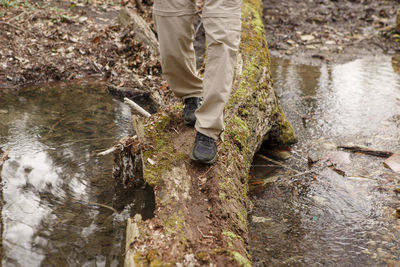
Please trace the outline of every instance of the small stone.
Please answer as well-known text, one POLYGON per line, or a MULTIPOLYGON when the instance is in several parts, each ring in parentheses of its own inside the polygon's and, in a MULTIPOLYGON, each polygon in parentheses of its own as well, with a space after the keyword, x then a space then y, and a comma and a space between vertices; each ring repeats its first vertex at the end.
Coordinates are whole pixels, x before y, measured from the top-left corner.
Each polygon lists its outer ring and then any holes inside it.
POLYGON ((8 112, 8 110, 2 109, 0 109, 0 114, 7 114, 8 112))
POLYGON ((79 20, 80 23, 82 23, 88 20, 88 18, 86 17, 80 17, 79 20))
POLYGON ((306 49, 310 50, 314 50, 318 48, 317 47, 313 45, 308 45, 307 44, 306 49))
POLYGON ((312 35, 301 35, 300 38, 301 40, 306 42, 314 40, 316 38, 312 35))
POLYGON ((290 45, 293 46, 297 45, 296 44, 296 42, 290 39, 290 40, 285 41, 290 45))
POLYGON ((332 40, 329 40, 324 43, 327 45, 336 45, 336 42, 332 40))
POLYGON ((378 255, 379 258, 388 259, 392 256, 381 248, 379 248, 377 249, 378 255))
POLYGON ((151 165, 155 165, 155 161, 150 158, 147 159, 147 160, 151 165))
POLYGON ((252 221, 255 223, 265 223, 269 221, 271 221, 271 219, 269 218, 262 217, 252 216, 252 221))

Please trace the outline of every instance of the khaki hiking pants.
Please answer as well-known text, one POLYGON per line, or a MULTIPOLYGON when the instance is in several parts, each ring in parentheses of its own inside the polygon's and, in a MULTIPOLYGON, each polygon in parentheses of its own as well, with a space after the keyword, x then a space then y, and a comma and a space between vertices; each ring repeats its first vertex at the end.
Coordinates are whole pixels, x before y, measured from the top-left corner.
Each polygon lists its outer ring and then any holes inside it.
POLYGON ((195 0, 155 0, 153 9, 160 47, 161 62, 163 73, 175 95, 180 98, 203 97, 203 103, 195 114, 197 119, 195 127, 197 131, 217 140, 224 128, 223 115, 225 106, 230 96, 232 86, 236 57, 240 41, 241 27, 241 6, 242 0, 204 0, 202 19, 206 35, 206 61, 205 72, 203 81, 199 76, 196 69, 195 55, 193 43, 194 37, 194 28, 193 23, 195 12, 195 0))

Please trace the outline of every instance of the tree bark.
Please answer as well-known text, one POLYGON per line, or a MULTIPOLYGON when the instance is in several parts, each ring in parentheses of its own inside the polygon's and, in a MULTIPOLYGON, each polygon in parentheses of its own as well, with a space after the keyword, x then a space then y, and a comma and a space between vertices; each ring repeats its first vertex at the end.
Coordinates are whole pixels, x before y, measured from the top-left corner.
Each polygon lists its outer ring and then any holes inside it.
POLYGON ((115 167, 114 178, 124 187, 145 183, 151 186, 154 190, 156 206, 153 218, 143 221, 139 214, 129 219, 127 224, 125 266, 212 266, 251 266, 251 260, 247 250, 248 231, 247 226, 247 211, 249 207, 247 179, 253 157, 263 141, 267 140, 284 144, 295 142, 296 138, 292 127, 285 117, 277 101, 272 85, 269 56, 261 14, 261 4, 259 0, 244 0, 242 11, 242 39, 232 94, 225 111, 225 125, 224 142, 218 142, 218 161, 212 166, 197 165, 188 160, 195 136, 195 130, 182 124, 182 103, 169 104, 146 120, 133 117, 137 138, 125 139, 121 141, 120 149, 115 155, 115 167))

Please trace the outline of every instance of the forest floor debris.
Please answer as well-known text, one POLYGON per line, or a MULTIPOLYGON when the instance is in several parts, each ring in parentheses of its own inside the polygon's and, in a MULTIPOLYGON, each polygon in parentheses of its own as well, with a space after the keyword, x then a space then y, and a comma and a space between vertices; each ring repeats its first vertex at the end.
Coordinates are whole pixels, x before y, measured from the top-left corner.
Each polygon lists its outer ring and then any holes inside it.
POLYGON ((147 22, 150 27, 154 27, 151 16, 152 0, 142 0, 139 9, 136 2, 95 0, 91 1, 66 1, 44 0, 29 1, 15 0, 0 1, 0 88, 16 88, 23 85, 62 80, 72 80, 77 78, 95 76, 98 80, 103 79, 114 85, 135 88, 151 88, 159 85, 161 68, 157 57, 149 46, 139 41, 131 24, 123 24, 121 17, 124 9, 132 13, 136 12, 147 22))

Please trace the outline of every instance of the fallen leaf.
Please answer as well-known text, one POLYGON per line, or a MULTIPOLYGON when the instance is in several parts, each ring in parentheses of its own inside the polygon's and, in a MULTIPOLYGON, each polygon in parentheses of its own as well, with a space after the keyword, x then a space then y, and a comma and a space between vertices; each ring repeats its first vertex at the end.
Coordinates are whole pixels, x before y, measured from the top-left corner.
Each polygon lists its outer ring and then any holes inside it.
POLYGON ((324 156, 324 157, 334 164, 339 165, 346 165, 351 163, 350 154, 350 153, 342 151, 328 151, 324 156))
POLYGON ((389 168, 395 172, 400 173, 400 154, 393 154, 393 155, 385 160, 384 165, 385 167, 389 168))

